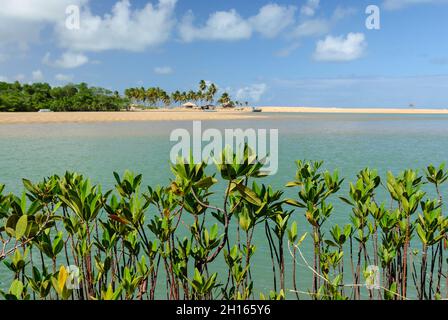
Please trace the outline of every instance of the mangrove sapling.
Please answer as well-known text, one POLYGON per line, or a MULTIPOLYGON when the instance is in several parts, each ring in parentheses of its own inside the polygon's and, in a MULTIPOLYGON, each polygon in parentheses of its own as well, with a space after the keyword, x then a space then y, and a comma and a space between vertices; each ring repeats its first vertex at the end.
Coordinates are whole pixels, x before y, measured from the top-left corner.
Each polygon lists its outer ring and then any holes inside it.
MULTIPOLYGON (((422 214, 419 214, 416 226, 417 233, 422 243, 422 254, 420 275, 417 277, 421 280, 417 285, 419 300, 428 299, 431 291, 432 290, 431 283, 429 288, 427 288, 427 282, 428 252, 428 248, 431 248, 439 243, 448 229, 448 219, 442 216, 440 207, 437 200, 428 200, 421 203, 422 214)), ((441 293, 436 291, 437 295, 441 293)))
POLYGON ((445 171, 445 164, 443 163, 437 168, 433 165, 432 164, 427 167, 425 171, 427 181, 435 186, 436 191, 439 199, 439 204, 442 204, 442 195, 440 189, 441 185, 447 181, 448 179, 448 171, 445 171))
MULTIPOLYGON (((426 178, 429 183, 433 184, 436 190, 438 197, 439 204, 443 209, 443 199, 440 188, 448 179, 448 171, 445 170, 445 164, 443 163, 437 168, 431 164, 425 169, 426 178)), ((446 233, 443 238, 439 242, 437 245, 437 251, 439 252, 438 259, 438 265, 437 288, 437 292, 440 292, 440 287, 442 276, 443 276, 444 252, 448 246, 448 237, 446 233)), ((446 283, 446 298, 448 298, 448 276, 445 275, 446 283)))
POLYGON ((58 197, 80 220, 81 225, 80 229, 82 241, 78 244, 78 250, 83 258, 83 265, 86 273, 85 275, 87 288, 87 295, 90 297, 95 295, 94 288, 94 271, 92 265, 92 225, 103 207, 107 193, 104 198, 100 187, 92 186, 89 179, 85 179, 81 176, 76 174, 66 173, 59 186, 61 193, 58 197))
MULTIPOLYGON (((275 191, 269 186, 262 185, 260 186, 254 181, 251 189, 245 187, 240 195, 235 196, 238 200, 241 206, 237 206, 235 211, 239 211, 238 215, 240 228, 246 233, 246 242, 243 246, 246 259, 245 265, 248 270, 246 277, 246 287, 251 279, 250 259, 255 252, 256 247, 252 243, 253 234, 257 226, 264 223, 269 224, 270 221, 281 221, 276 218, 283 211, 282 206, 283 202, 282 197, 283 193, 280 191, 275 191)), ((277 234, 278 242, 278 247, 275 251, 279 253, 277 262, 279 267, 281 283, 284 283, 284 271, 283 240, 285 231, 284 229, 287 224, 288 218, 281 224, 280 228, 276 227, 271 229, 277 234)), ((271 241, 269 246, 276 246, 271 241)), ((287 213, 288 217, 291 214, 287 213)), ((267 240, 272 239, 272 237, 267 240)))
MULTIPOLYGON (((376 266, 378 262, 378 236, 377 232, 378 226, 378 218, 383 212, 376 203, 374 198, 376 189, 380 184, 380 178, 375 171, 366 168, 358 173, 356 184, 350 183, 349 199, 342 197, 339 198, 352 207, 351 220, 353 227, 353 232, 356 232, 354 238, 358 243, 357 261, 355 268, 352 272, 354 276, 354 282, 356 285, 354 288, 355 298, 360 299, 360 291, 361 287, 357 285, 360 281, 361 277, 361 270, 364 270, 370 263, 369 253, 367 249, 367 243, 371 237, 373 240, 373 246, 374 262, 376 266), (368 219, 371 215, 374 219, 373 223, 368 219), (362 257, 364 261, 362 262, 362 257)), ((373 292, 370 289, 369 295, 372 300, 373 292)))
POLYGON ((243 259, 244 253, 239 249, 237 245, 234 245, 229 253, 225 248, 224 251, 224 255, 225 261, 229 268, 232 279, 232 285, 230 289, 223 289, 223 297, 229 300, 246 300, 250 298, 252 293, 253 286, 253 282, 247 285, 247 275, 249 266, 244 266, 243 259))
POLYGON ((296 257, 297 250, 298 246, 300 246, 305 239, 307 235, 307 233, 306 233, 298 240, 297 222, 295 220, 291 225, 290 229, 286 232, 288 232, 288 247, 293 259, 293 268, 292 277, 294 292, 295 294, 297 299, 300 300, 299 291, 298 292, 297 281, 297 267, 298 263, 296 257), (290 248, 292 244, 293 248, 292 253, 290 248))
MULTIPOLYGON (((321 229, 323 224, 330 216, 333 210, 333 206, 324 202, 327 198, 339 190, 343 180, 339 180, 337 170, 332 175, 329 171, 320 171, 323 162, 310 162, 300 160, 296 162, 297 168, 296 176, 294 181, 288 183, 286 187, 299 187, 298 200, 288 198, 285 202, 295 207, 306 209, 305 216, 307 220, 311 225, 313 229, 314 257, 313 262, 314 266, 314 270, 320 270, 320 252, 322 244, 322 233, 321 229)), ((317 291, 321 283, 320 278, 313 273, 313 294, 317 294, 317 291)))
POLYGON ((320 264, 321 268, 320 271, 322 276, 325 281, 324 282, 317 292, 316 298, 326 300, 345 300, 348 298, 341 294, 339 287, 343 286, 342 280, 343 276, 338 271, 339 267, 342 262, 343 258, 343 251, 331 251, 329 245, 325 245, 321 251, 320 260, 320 264))
POLYGON ((404 235, 403 251, 398 251, 399 254, 402 254, 401 261, 398 263, 399 267, 399 280, 401 296, 407 298, 408 264, 409 247, 413 229, 413 225, 410 217, 417 211, 420 200, 426 195, 421 189, 422 183, 422 178, 416 171, 410 170, 406 170, 396 178, 389 172, 387 176, 387 187, 393 199, 398 202, 399 208, 401 215, 401 221, 399 221, 398 230, 400 234, 404 235))
POLYGON ((387 211, 379 222, 382 233, 382 242, 378 252, 381 265, 384 271, 383 274, 384 281, 382 286, 388 290, 384 290, 384 297, 390 299, 395 299, 397 295, 389 295, 390 292, 398 293, 397 292, 398 277, 396 267, 397 252, 405 239, 396 232, 396 231, 400 218, 400 213, 399 209, 392 211, 387 211))
MULTIPOLYGON (((353 231, 352 225, 348 224, 342 229, 336 224, 331 230, 330 228, 330 233, 333 239, 324 239, 325 242, 328 246, 337 248, 339 254, 343 254, 344 251, 343 247, 347 240, 352 237, 353 231)), ((344 285, 344 259, 342 259, 338 265, 338 273, 340 276, 340 283, 344 285)), ((345 296, 345 287, 341 284, 340 292, 341 296, 345 296)))

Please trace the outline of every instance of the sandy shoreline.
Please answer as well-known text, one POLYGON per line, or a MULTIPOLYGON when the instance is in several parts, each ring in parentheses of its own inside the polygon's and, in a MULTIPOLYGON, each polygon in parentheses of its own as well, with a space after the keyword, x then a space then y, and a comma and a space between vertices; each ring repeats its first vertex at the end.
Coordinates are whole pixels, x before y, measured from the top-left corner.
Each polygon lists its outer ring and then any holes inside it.
POLYGON ((247 118, 255 118, 253 113, 243 112, 200 112, 178 111, 146 111, 144 112, 77 112, 21 113, 0 113, 0 124, 55 123, 78 123, 101 122, 122 122, 145 121, 171 121, 216 120, 235 120, 247 118))
POLYGON ((360 114, 420 114, 437 115, 448 114, 448 109, 394 109, 360 108, 325 108, 303 107, 260 107, 264 113, 256 113, 236 111, 214 112, 191 111, 179 110, 155 110, 140 112, 81 112, 35 113, 0 113, 0 124, 50 123, 103 122, 153 121, 186 121, 201 120, 205 121, 222 120, 258 119, 272 116, 272 113, 338 113, 345 114, 349 113, 360 114))

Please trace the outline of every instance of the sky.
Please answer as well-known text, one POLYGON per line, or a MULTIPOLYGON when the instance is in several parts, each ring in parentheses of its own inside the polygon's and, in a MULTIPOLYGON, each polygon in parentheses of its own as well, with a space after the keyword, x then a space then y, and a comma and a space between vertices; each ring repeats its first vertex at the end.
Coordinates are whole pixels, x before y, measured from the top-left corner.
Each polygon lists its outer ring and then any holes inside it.
POLYGON ((203 79, 217 84, 221 92, 228 91, 235 99, 255 105, 342 107, 407 107, 412 104, 418 107, 448 108, 448 0, 295 0, 92 0, 0 0, 0 81, 45 82, 55 85, 84 82, 122 92, 125 88, 159 86, 168 91, 196 89, 199 81, 203 79))

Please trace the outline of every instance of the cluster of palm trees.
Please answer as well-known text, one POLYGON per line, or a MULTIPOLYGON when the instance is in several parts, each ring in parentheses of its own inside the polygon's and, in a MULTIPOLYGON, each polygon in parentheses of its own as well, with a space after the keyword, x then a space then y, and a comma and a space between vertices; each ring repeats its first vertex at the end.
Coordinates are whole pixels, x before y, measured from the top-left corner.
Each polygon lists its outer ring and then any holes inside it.
MULTIPOLYGON (((181 105, 190 102, 199 106, 212 105, 215 101, 216 94, 218 93, 218 87, 213 83, 208 83, 204 80, 200 80, 198 91, 191 90, 182 92, 178 90, 170 94, 158 87, 153 87, 146 89, 144 87, 138 88, 130 88, 125 90, 125 95, 133 104, 148 107, 159 107, 163 106, 167 107, 172 104, 181 105)), ((231 107, 242 104, 233 101, 228 93, 225 91, 217 101, 220 104, 224 106, 231 107)))
POLYGON ((171 98, 169 94, 164 90, 158 87, 153 87, 146 89, 143 87, 139 88, 130 88, 125 90, 125 95, 133 104, 142 106, 147 107, 158 107, 162 105, 167 106, 171 105, 171 98))

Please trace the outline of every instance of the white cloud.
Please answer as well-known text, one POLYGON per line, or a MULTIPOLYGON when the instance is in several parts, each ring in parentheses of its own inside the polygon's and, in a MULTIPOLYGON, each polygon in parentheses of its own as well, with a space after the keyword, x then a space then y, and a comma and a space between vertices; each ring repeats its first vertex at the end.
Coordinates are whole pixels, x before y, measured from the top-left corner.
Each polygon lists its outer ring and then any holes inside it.
POLYGON ((361 57, 363 54, 367 45, 364 34, 362 33, 349 33, 346 37, 342 36, 336 37, 328 36, 323 40, 318 41, 316 47, 314 55, 314 59, 318 61, 348 61, 355 60, 361 57))
POLYGON ((314 16, 320 4, 320 0, 307 0, 307 1, 301 8, 301 14, 305 16, 314 16))
POLYGON ((85 64, 89 61, 88 57, 81 53, 66 52, 61 55, 61 57, 54 61, 51 61, 51 57, 50 52, 46 54, 43 59, 43 63, 47 65, 59 68, 70 69, 79 67, 85 64))
POLYGON ((229 11, 219 11, 210 15, 204 26, 200 27, 196 27, 193 25, 194 19, 194 14, 190 11, 185 15, 179 27, 179 31, 181 39, 186 42, 191 42, 195 40, 238 40, 251 38, 252 33, 252 26, 245 20, 233 9, 229 11))
POLYGON ((261 7, 256 15, 244 19, 234 8, 228 11, 218 11, 211 14, 203 26, 195 26, 194 23, 195 18, 191 10, 183 18, 179 26, 179 30, 180 38, 186 42, 191 42, 195 40, 218 40, 231 41, 249 39, 256 32, 267 38, 273 38, 277 36, 288 27, 294 24, 294 16, 297 8, 293 6, 282 6, 272 3, 261 7))
POLYGON ((59 43, 62 47, 67 48, 73 51, 92 51, 119 50, 142 51, 148 48, 157 46, 168 40, 175 22, 173 15, 177 0, 159 0, 156 6, 148 2, 144 8, 132 10, 129 0, 120 0, 114 6, 111 13, 102 16, 93 15, 88 9, 81 11, 80 24, 80 29, 70 30, 65 28, 65 24, 59 24, 56 29, 59 39, 59 43))
POLYGON ((88 0, 2 0, 0 8, 0 44, 14 44, 23 49, 30 43, 38 41, 41 31, 47 26, 54 27, 59 45, 72 51, 80 52, 85 51, 98 51, 114 49, 138 51, 159 45, 168 39, 174 24, 173 16, 176 0, 159 0, 156 6, 149 2, 140 10, 131 10, 130 0, 118 0, 110 12, 101 16, 93 15, 88 6, 88 0), (80 19, 81 25, 79 30, 70 30, 65 26, 66 18, 66 10, 69 5, 77 5, 80 9, 81 15, 80 19))
POLYGON ((448 1, 446 0, 384 0, 383 5, 384 8, 388 10, 396 10, 404 8, 412 5, 427 4, 435 4, 448 3, 448 1))
POLYGON ((36 70, 32 72, 32 80, 38 82, 43 81, 44 77, 44 76, 41 70, 36 70))
POLYGON ((313 18, 319 6, 319 1, 315 2, 310 1, 307 5, 309 8, 313 8, 313 14, 303 15, 302 13, 302 18, 298 24, 292 31, 290 34, 290 37, 295 38, 300 38, 320 36, 329 33, 333 26, 341 20, 350 16, 351 16, 357 12, 356 8, 351 7, 347 7, 337 6, 334 10, 331 16, 327 18, 313 18), (314 7, 312 5, 314 2, 314 7))
POLYGON ((173 73, 174 71, 171 67, 167 66, 162 66, 164 67, 158 67, 154 68, 154 73, 160 75, 169 75, 173 73))
POLYGON ((65 11, 68 5, 76 5, 80 6, 86 3, 88 0, 15 0, 2 0, 2 4, 0 7, 0 15, 7 16, 17 19, 31 21, 41 22, 43 21, 52 22, 60 20, 66 20, 65 11))
POLYGON ((267 85, 264 83, 258 83, 260 84, 255 84, 238 89, 236 94, 236 98, 239 100, 250 100, 254 102, 258 102, 268 89, 267 85))
POLYGON ((71 82, 73 80, 73 76, 72 75, 60 74, 56 74, 55 77, 56 80, 60 82, 71 82))
POLYGON ((268 38, 273 38, 275 37, 286 28, 294 23, 294 15, 297 9, 296 7, 292 6, 281 6, 277 4, 269 4, 262 7, 257 15, 250 18, 249 21, 255 31, 259 32, 259 33, 268 38))
POLYGON ((89 0, 19 0, 2 0, 0 7, 0 43, 12 43, 18 45, 21 49, 25 48, 29 42, 36 42, 39 38, 40 32, 46 25, 58 23, 64 24, 66 17, 65 10, 68 5, 75 5, 82 6, 89 0))
POLYGON ((8 82, 8 78, 5 76, 0 75, 0 82, 8 82))

